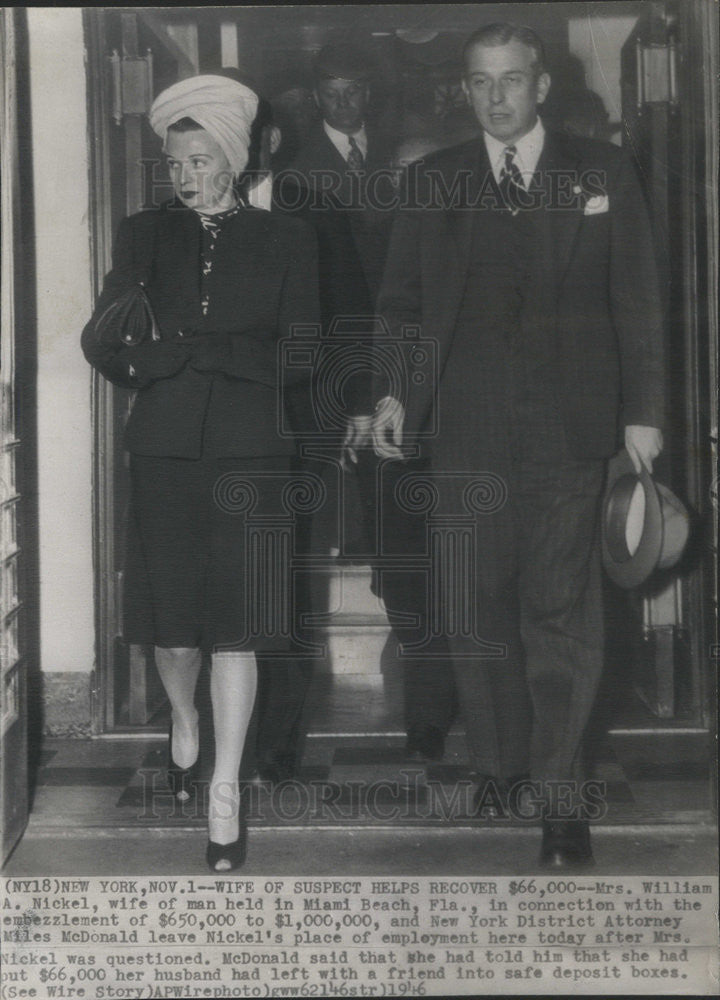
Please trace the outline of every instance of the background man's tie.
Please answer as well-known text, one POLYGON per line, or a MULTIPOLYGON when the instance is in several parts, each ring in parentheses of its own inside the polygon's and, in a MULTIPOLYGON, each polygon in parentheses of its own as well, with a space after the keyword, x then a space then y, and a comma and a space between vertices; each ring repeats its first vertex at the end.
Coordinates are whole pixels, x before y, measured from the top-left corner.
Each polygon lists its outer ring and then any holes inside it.
POLYGON ((363 168, 364 164, 364 156, 355 138, 350 135, 349 140, 350 150, 347 157, 347 161, 348 167, 352 170, 359 170, 363 168))
POLYGON ((515 215, 522 204, 516 192, 517 188, 525 189, 521 172, 514 158, 517 151, 513 144, 504 148, 505 161, 500 174, 499 189, 506 207, 515 215))

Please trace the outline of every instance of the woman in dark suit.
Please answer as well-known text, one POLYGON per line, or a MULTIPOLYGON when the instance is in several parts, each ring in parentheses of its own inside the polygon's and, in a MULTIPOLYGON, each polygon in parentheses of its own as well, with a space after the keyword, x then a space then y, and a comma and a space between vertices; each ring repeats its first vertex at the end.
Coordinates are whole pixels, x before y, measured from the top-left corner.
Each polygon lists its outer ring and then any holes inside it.
MULTIPOLYGON (((203 649, 212 653, 211 695, 215 735, 215 766, 209 789, 208 865, 215 871, 237 868, 245 858, 245 823, 241 814, 238 772, 256 689, 256 652, 289 650, 291 628, 274 623, 250 567, 245 517, 237 516, 254 500, 253 514, 281 512, 295 445, 277 431, 279 382, 296 376, 280 371, 278 341, 290 334, 291 325, 318 321, 315 238, 302 222, 246 207, 236 195, 236 180, 246 166, 250 127, 257 108, 257 96, 241 83, 220 75, 204 75, 176 83, 157 98, 149 114, 152 127, 161 136, 176 197, 171 202, 124 219, 118 231, 113 261, 94 315, 82 334, 82 347, 89 362, 113 383, 138 391, 124 437, 131 456, 132 495, 125 580, 125 640, 154 645, 156 663, 172 709, 168 776, 172 790, 181 802, 189 797, 199 753, 198 716, 193 700, 203 649), (144 281, 162 336, 134 346, 103 345, 96 335, 96 322, 105 309, 139 280, 144 281)), ((287 594, 280 594, 279 606, 287 607, 287 594)))

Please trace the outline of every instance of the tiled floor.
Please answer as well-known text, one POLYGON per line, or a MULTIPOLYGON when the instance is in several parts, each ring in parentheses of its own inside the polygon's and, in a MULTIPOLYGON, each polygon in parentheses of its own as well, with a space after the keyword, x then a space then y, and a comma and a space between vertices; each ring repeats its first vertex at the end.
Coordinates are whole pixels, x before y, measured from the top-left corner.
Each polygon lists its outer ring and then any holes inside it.
MULTIPOLYGON (((537 872, 538 825, 516 818, 494 819, 469 815, 473 788, 460 723, 455 724, 448 738, 444 762, 424 767, 405 759, 400 690, 396 680, 351 676, 340 678, 316 677, 309 699, 309 727, 297 784, 275 787, 246 786, 250 828, 247 873, 443 874, 448 873, 527 874, 537 872)), ((206 834, 202 785, 197 801, 182 809, 174 805, 164 783, 167 742, 161 717, 154 732, 88 740, 47 739, 40 757, 28 830, 3 871, 7 874, 191 874, 203 871, 206 834)), ((679 726, 653 736, 619 732, 593 740, 594 777, 606 782, 607 813, 593 828, 597 874, 707 874, 717 870, 716 834, 711 809, 708 738, 679 726)))
MULTIPOLYGON (((317 677, 311 692, 309 726, 296 783, 276 787, 247 785, 246 792, 251 825, 270 827, 338 826, 351 827, 385 826, 414 828, 528 825, 521 817, 492 818, 472 815, 473 782, 460 723, 455 723, 447 740, 444 761, 423 766, 405 758, 401 714, 401 691, 381 678, 352 676, 341 678, 317 677)), ((163 827, 204 825, 206 786, 201 785, 197 800, 180 810, 164 785, 168 741, 160 731, 135 737, 77 741, 48 739, 42 753, 32 809, 33 827, 163 827)), ((590 751, 590 776, 603 784, 606 809, 601 821, 608 825, 651 823, 707 823, 711 818, 709 743, 701 733, 667 729, 656 735, 617 732, 596 737, 590 751)), ((206 779, 211 763, 207 754, 203 771, 206 779)), ((252 761, 245 761, 243 773, 247 776, 252 761)))
MULTIPOLYGON (((274 826, 349 825, 431 826, 450 823, 473 826, 499 822, 469 815, 474 786, 460 735, 449 736, 445 763, 422 766, 404 758, 402 737, 309 737, 297 782, 274 788, 249 785, 247 789, 251 824, 274 826)), ((49 741, 38 776, 32 812, 33 824, 45 826, 144 826, 204 824, 203 785, 197 801, 180 812, 166 790, 164 780, 167 741, 154 739, 111 741, 49 741)), ((603 757, 595 763, 597 780, 605 782, 607 810, 602 822, 613 824, 700 822, 710 820, 709 779, 706 767, 695 761, 678 762, 671 772, 663 773, 661 766, 639 759, 637 750, 627 738, 615 746, 608 740, 603 757)))

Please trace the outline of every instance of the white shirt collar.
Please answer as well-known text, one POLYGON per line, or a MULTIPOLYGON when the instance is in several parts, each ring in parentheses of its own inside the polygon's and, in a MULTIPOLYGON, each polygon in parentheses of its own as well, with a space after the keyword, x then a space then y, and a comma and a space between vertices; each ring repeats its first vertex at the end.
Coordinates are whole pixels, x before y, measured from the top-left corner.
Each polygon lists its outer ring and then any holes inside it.
MULTIPOLYGON (((344 160, 347 161, 348 155, 350 151, 349 136, 346 134, 335 129, 323 119, 323 127, 325 132, 344 160)), ((366 157, 368 145, 364 124, 359 131, 352 135, 365 158, 366 157)))
POLYGON ((270 211, 272 206, 273 184, 273 176, 272 171, 269 171, 258 179, 247 189, 245 193, 248 204, 253 207, 265 210, 270 211))
MULTIPOLYGON (((513 143, 517 151, 515 155, 515 161, 522 175, 526 190, 537 167, 544 143, 545 131, 539 116, 534 126, 528 133, 513 143)), ((499 183, 501 171, 504 165, 505 157, 504 152, 507 145, 484 131, 483 136, 495 179, 499 183)))

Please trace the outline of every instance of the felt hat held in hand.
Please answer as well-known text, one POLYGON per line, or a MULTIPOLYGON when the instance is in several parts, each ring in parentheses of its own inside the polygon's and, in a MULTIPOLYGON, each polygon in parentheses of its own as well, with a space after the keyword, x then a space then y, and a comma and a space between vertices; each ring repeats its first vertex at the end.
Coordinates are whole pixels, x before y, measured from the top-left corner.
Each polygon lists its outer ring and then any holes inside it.
POLYGON ((602 553, 604 566, 611 579, 621 587, 629 589, 643 584, 656 569, 667 569, 676 564, 684 551, 689 536, 689 515, 684 505, 667 487, 655 482, 644 465, 640 474, 636 472, 627 451, 623 450, 610 460, 602 513, 602 553))

